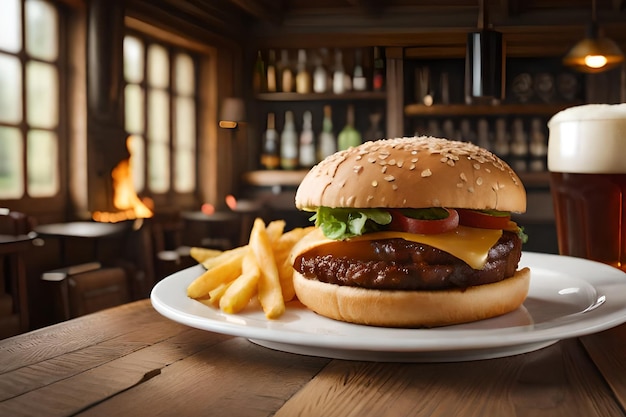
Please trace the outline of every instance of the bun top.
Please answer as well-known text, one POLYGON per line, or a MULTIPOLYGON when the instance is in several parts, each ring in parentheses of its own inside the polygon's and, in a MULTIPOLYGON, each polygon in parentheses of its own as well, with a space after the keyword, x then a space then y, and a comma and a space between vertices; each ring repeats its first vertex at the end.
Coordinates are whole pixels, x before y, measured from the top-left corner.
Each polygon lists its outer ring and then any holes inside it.
POLYGON ((303 210, 314 210, 321 206, 355 208, 416 208, 439 207, 500 210, 523 213, 526 209, 526 192, 520 179, 506 163, 492 153, 473 144, 431 137, 408 137, 367 142, 359 146, 338 152, 328 157, 310 170, 298 187, 295 198, 296 207, 303 210))

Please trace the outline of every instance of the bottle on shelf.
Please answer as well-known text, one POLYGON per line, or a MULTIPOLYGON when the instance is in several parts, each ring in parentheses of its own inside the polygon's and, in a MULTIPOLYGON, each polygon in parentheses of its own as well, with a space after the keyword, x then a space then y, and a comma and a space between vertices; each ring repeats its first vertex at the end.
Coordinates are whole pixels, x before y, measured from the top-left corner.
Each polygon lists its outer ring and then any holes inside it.
POLYGON ((522 172, 527 170, 528 142, 525 130, 521 118, 516 118, 513 122, 513 130, 510 151, 513 171, 522 172))
POLYGON ((259 50, 257 54, 253 76, 253 89, 255 93, 260 93, 266 91, 266 78, 265 63, 264 63, 261 51, 259 50))
POLYGON ((328 73, 324 64, 324 61, 327 54, 327 50, 323 47, 319 55, 315 59, 315 68, 313 74, 313 91, 316 93, 324 93, 328 91, 328 80, 329 78, 328 73))
POLYGON ((307 55, 305 49, 298 49, 298 59, 296 79, 296 93, 306 94, 312 92, 312 86, 311 75, 307 68, 307 55))
POLYGON ((338 136, 338 150, 343 150, 360 145, 362 142, 362 137, 358 130, 355 129, 354 124, 355 117, 354 114, 354 106, 350 104, 347 109, 346 125, 344 127, 340 132, 338 136))
POLYGON ((364 74, 362 63, 362 51, 359 47, 355 51, 355 65, 353 70, 352 85, 353 90, 358 91, 365 91, 367 88, 367 79, 364 74))
POLYGON ((369 115, 370 126, 362 138, 366 141, 372 141, 384 138, 384 133, 380 127, 380 123, 382 119, 382 111, 377 111, 370 114, 369 115))
POLYGON ((266 92, 277 92, 277 76, 276 61, 275 52, 272 48, 268 53, 268 61, 266 69, 267 81, 266 86, 267 84, 266 92))
POLYGON ((476 144, 477 139, 476 134, 472 129, 469 119, 462 119, 460 125, 460 140, 464 142, 468 142, 476 144))
POLYGON ((272 170, 280 168, 280 154, 278 133, 275 128, 275 114, 271 112, 267 116, 267 125, 265 133, 264 131, 261 159, 261 164, 264 169, 272 170))
POLYGON ((335 60, 333 74, 333 94, 341 94, 346 91, 345 80, 345 74, 343 62, 343 57, 341 49, 335 49, 335 60))
POLYGON ((489 122, 484 118, 478 119, 477 128, 477 145, 485 149, 490 150, 492 148, 490 139, 489 128, 489 122))
POLYGON ((281 50, 281 59, 279 65, 279 71, 281 91, 284 92, 294 92, 294 75, 289 60, 289 54, 288 50, 281 50))
POLYGON ((385 68, 384 61, 379 47, 374 47, 374 69, 372 83, 372 87, 374 91, 383 91, 384 87, 385 73, 384 75, 385 68))
POLYGON ((495 154, 505 161, 509 161, 510 151, 509 135, 507 131, 506 120, 503 118, 498 118, 495 123, 495 133, 494 146, 493 150, 495 154))
POLYGON ((312 128, 312 113, 308 110, 303 113, 303 121, 302 130, 300 134, 299 147, 299 166, 305 168, 311 168, 316 162, 316 156, 314 138, 314 134, 312 128))
POLYGON ((531 120, 531 134, 529 148, 530 158, 529 171, 539 172, 546 171, 547 167, 547 143, 546 136, 543 130, 543 126, 542 122, 538 117, 531 120))
POLYGON ((280 139, 280 164, 282 169, 291 170, 298 168, 298 139, 294 121, 293 112, 288 109, 285 113, 285 121, 282 133, 280 139))
POLYGON ((324 110, 323 126, 318 141, 318 162, 333 154, 337 151, 337 141, 333 130, 332 113, 331 105, 325 105, 323 110, 324 110))

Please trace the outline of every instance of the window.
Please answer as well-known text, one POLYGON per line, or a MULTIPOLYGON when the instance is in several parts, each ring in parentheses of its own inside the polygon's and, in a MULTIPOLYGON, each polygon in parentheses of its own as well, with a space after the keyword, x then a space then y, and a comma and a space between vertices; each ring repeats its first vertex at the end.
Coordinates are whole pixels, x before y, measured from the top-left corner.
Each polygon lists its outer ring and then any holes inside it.
POLYGON ((139 35, 127 35, 124 42, 125 110, 125 128, 131 134, 129 146, 134 184, 137 192, 154 198, 163 195, 167 203, 174 203, 175 196, 193 193, 196 187, 197 102, 196 91, 196 64, 192 55, 187 51, 169 46, 139 35))
POLYGON ((59 62, 59 14, 55 6, 45 0, 2 0, 2 11, 0 15, 0 200, 15 200, 56 196, 60 190, 59 135, 60 121, 62 110, 59 97, 60 85, 59 62))

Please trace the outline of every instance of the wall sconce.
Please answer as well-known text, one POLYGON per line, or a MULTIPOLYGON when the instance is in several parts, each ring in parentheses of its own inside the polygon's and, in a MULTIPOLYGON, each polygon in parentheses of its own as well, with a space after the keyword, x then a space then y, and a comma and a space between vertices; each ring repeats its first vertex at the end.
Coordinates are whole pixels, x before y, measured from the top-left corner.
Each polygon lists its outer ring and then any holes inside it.
POLYGON ((593 73, 602 72, 614 68, 624 61, 624 54, 616 43, 611 39, 599 35, 599 26, 597 22, 596 7, 596 0, 592 0, 592 20, 587 29, 586 37, 573 46, 566 56, 562 59, 564 64, 582 72, 593 73))
POLYGON ((465 69, 465 97, 468 104, 477 101, 499 102, 504 96, 505 48, 502 33, 488 28, 488 20, 484 5, 484 0, 479 0, 478 31, 468 33, 467 38, 465 69))
POLYGON ((240 123, 245 121, 245 104, 242 98, 228 97, 223 100, 220 116, 219 127, 227 129, 236 129, 240 123))

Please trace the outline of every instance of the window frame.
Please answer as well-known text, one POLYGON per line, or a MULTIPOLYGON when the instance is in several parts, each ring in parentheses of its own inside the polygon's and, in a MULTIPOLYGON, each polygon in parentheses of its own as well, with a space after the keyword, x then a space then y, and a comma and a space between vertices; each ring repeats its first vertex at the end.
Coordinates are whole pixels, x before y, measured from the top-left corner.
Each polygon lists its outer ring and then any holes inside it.
POLYGON ((154 203, 154 208, 156 212, 172 209, 184 209, 199 205, 199 185, 200 171, 199 166, 201 162, 198 150, 200 146, 200 119, 201 111, 200 107, 201 99, 199 92, 201 88, 200 64, 202 57, 194 50, 177 44, 161 37, 146 33, 126 26, 125 35, 139 38, 143 44, 143 58, 144 64, 142 81, 138 83, 128 83, 124 76, 123 85, 125 89, 128 84, 140 86, 144 93, 142 98, 144 110, 143 119, 143 132, 142 136, 144 143, 143 149, 144 153, 143 157, 144 161, 143 167, 144 189, 136 192, 141 198, 150 198, 154 203), (147 80, 148 66, 148 47, 152 44, 159 45, 167 51, 169 63, 169 83, 167 88, 168 98, 169 121, 168 128, 169 186, 167 191, 163 193, 157 193, 150 190, 149 179, 150 166, 148 145, 149 139, 147 134, 149 117, 148 104, 149 88, 147 80), (196 92, 193 97, 195 112, 194 116, 195 124, 194 128, 195 132, 194 144, 196 151, 194 162, 194 179, 195 185, 190 192, 179 192, 174 189, 175 161, 175 115, 175 98, 179 96, 175 91, 174 85, 175 71, 174 59, 178 53, 184 53, 192 57, 196 92))
POLYGON ((58 22, 58 55, 56 61, 48 61, 33 57, 26 53, 26 0, 20 0, 21 14, 21 49, 16 53, 2 50, 2 53, 15 57, 19 60, 22 80, 21 90, 22 100, 22 120, 17 124, 0 122, 0 126, 18 128, 22 137, 22 179, 24 183, 24 193, 21 197, 13 199, 6 199, 0 198, 0 206, 6 207, 12 210, 26 212, 30 215, 37 216, 45 213, 64 212, 66 208, 68 192, 67 180, 68 176, 68 158, 69 142, 67 89, 68 85, 67 74, 68 44, 67 27, 68 21, 67 10, 63 5, 51 0, 43 0, 56 9, 58 22), (37 128, 29 126, 27 119, 27 93, 26 68, 29 61, 42 62, 55 68, 58 78, 58 91, 56 102, 58 109, 58 125, 53 128, 37 128), (32 197, 28 191, 28 151, 27 147, 28 133, 32 130, 42 130, 48 132, 52 132, 57 135, 58 175, 59 187, 55 195, 42 197, 32 197))

